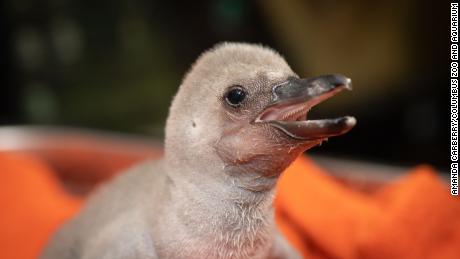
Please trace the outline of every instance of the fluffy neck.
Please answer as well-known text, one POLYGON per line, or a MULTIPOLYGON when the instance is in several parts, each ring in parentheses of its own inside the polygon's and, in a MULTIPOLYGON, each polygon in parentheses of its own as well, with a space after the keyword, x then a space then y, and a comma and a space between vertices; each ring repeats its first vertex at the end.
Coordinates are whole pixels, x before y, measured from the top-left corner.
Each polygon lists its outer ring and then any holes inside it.
POLYGON ((188 227, 183 229, 184 233, 178 233, 179 236, 193 237, 191 249, 200 249, 188 252, 198 255, 202 254, 205 258, 212 254, 212 258, 257 258, 269 252, 272 245, 273 230, 274 226, 272 201, 273 203, 274 190, 259 192, 254 192, 238 186, 233 176, 223 173, 224 167, 219 164, 208 163, 202 166, 197 171, 195 167, 174 166, 168 170, 172 181, 170 210, 175 212, 167 217, 175 217, 175 222, 188 227), (217 175, 223 177, 211 177, 217 175))

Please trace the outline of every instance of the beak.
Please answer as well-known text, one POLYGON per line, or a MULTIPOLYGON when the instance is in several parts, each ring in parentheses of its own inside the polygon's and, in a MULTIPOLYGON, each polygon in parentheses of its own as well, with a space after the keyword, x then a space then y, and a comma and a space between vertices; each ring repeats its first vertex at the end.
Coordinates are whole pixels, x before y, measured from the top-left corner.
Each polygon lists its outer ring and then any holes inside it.
POLYGON ((352 88, 350 79, 342 75, 335 74, 303 79, 291 78, 285 82, 275 86, 272 91, 272 102, 261 112, 254 122, 261 123, 266 123, 280 130, 292 138, 300 140, 315 140, 322 139, 343 134, 352 129, 356 123, 356 119, 350 116, 346 116, 333 119, 307 120, 307 114, 310 109, 317 104, 333 96, 344 89, 351 90, 352 88))

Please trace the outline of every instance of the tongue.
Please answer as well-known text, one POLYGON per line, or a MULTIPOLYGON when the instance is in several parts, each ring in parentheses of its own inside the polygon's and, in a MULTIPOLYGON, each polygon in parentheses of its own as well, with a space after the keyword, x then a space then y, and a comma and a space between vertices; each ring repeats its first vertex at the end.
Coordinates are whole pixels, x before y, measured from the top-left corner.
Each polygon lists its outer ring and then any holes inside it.
POLYGON ((351 130, 356 123, 356 119, 350 116, 340 117, 341 118, 331 119, 312 120, 302 121, 268 121, 271 125, 281 130, 285 133, 294 138, 304 140, 313 140, 335 136, 343 134, 351 130))

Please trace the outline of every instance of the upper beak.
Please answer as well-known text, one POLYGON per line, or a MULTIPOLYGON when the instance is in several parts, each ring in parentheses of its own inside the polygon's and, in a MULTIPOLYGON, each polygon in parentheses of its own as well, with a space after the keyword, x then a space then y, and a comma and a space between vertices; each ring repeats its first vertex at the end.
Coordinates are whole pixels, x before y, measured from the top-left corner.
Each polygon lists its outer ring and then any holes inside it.
POLYGON ((351 80, 343 75, 335 74, 303 79, 291 78, 285 82, 275 86, 272 91, 272 101, 260 114, 256 119, 256 122, 264 122, 268 123, 272 126, 279 129, 291 137, 296 139, 305 140, 315 140, 343 134, 349 131, 356 123, 356 118, 349 116, 341 117, 334 119, 307 120, 306 116, 311 107, 329 98, 344 89, 352 90, 351 80))

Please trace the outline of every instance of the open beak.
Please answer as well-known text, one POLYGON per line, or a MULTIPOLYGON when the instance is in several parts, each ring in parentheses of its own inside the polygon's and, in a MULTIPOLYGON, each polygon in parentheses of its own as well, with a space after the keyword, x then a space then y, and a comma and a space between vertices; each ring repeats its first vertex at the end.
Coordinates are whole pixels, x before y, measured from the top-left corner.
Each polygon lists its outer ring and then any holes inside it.
POLYGON ((307 120, 307 114, 310 109, 317 104, 333 96, 344 89, 351 90, 351 80, 345 76, 334 74, 305 79, 291 78, 285 82, 273 87, 273 94, 272 101, 259 115, 254 122, 259 123, 267 123, 283 132, 294 139, 305 140, 315 140, 322 139, 343 134, 352 129, 356 123, 356 118, 347 116, 331 119, 307 120))

